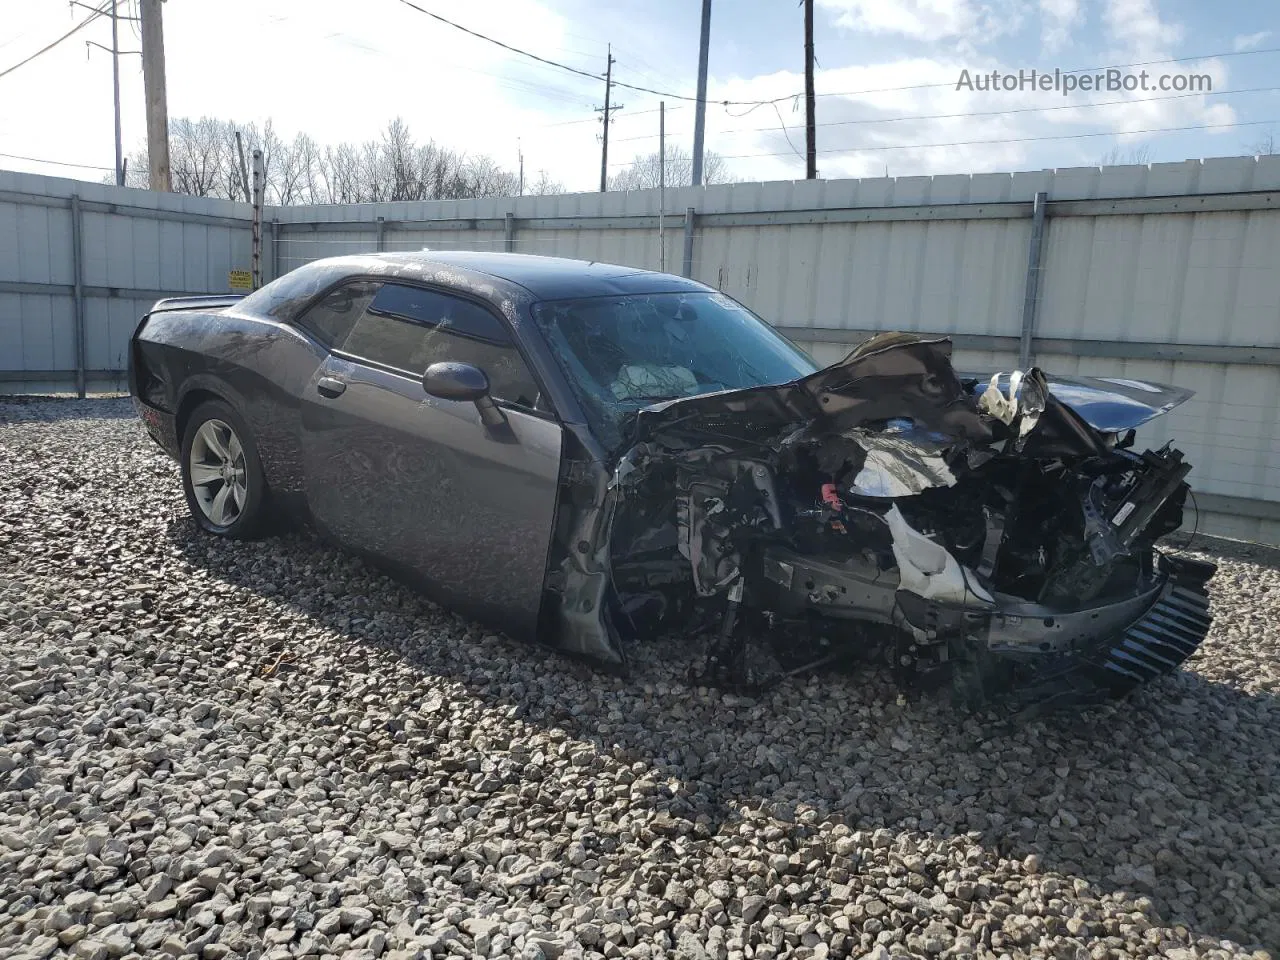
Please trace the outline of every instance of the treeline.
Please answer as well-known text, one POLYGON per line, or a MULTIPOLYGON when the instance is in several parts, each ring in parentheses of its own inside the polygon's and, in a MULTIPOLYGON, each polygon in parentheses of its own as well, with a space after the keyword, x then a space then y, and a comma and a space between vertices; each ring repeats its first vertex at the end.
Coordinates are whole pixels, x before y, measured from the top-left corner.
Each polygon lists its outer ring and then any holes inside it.
MULTIPOLYGON (((666 174, 665 184, 669 187, 686 186, 692 184, 692 154, 679 144, 670 144, 662 158, 657 151, 646 155, 636 155, 629 164, 608 178, 608 188, 612 191, 620 191, 657 188, 661 185, 661 172, 664 166, 666 174)), ((735 182, 736 178, 729 173, 725 159, 713 151, 704 151, 702 182, 708 185, 735 182)))
MULTIPOLYGON (((273 206, 413 200, 437 200, 559 194, 567 190, 543 168, 525 177, 522 192, 519 173, 503 167, 489 156, 448 149, 431 140, 417 142, 402 119, 391 121, 379 137, 359 143, 321 144, 303 132, 288 140, 278 135, 270 119, 260 126, 207 117, 173 119, 170 124, 171 189, 179 193, 252 202, 252 150, 262 149, 266 176, 265 201, 273 206)), ((658 187, 661 166, 657 153, 639 155, 609 178, 609 190, 631 190, 658 187)), ((688 151, 673 143, 666 153, 667 186, 689 185, 693 166, 688 151)), ((127 159, 126 184, 145 189, 150 186, 146 150, 138 150, 127 159)), ((720 183, 732 181, 722 158, 708 150, 704 159, 704 183, 720 183)))
MULTIPOLYGON (((431 140, 416 142, 403 120, 393 120, 379 138, 357 143, 322 145, 304 132, 289 140, 280 137, 269 119, 262 127, 207 117, 198 119, 180 118, 170 122, 170 162, 172 190, 183 194, 250 201, 252 194, 252 151, 263 150, 266 203, 278 205, 453 199, 519 195, 520 174, 504 168, 489 156, 447 149, 431 140)), ((524 182, 525 195, 563 194, 565 188, 542 169, 524 182)), ((145 149, 128 158, 127 185, 149 188, 149 173, 145 149)))

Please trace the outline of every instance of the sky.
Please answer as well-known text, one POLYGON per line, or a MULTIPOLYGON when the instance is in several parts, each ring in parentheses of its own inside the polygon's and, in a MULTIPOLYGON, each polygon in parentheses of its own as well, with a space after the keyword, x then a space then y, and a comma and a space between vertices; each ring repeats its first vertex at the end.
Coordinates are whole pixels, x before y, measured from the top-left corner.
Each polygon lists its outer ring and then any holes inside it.
MULTIPOLYGON (((1280 144, 1280 3, 1271 0, 893 0, 815 0, 818 173, 823 178, 989 172, 1094 165, 1106 158, 1152 162, 1250 154, 1270 135, 1280 144), (1173 91, 983 90, 981 76, 1036 70, 1042 74, 1114 65, 1175 84, 1206 76, 1213 93, 1173 91)), ((163 7, 170 115, 272 123, 286 137, 305 131, 323 144, 376 138, 393 118, 403 118, 415 135, 461 151, 488 154, 513 170, 522 153, 528 180, 543 168, 572 191, 599 187, 602 81, 539 63, 445 25, 397 0, 166 0, 163 7)), ((414 0, 418 5, 497 40, 594 75, 603 74, 610 43, 616 81, 659 93, 615 86, 609 173, 658 147, 658 102, 665 99, 668 145, 692 145, 700 0, 414 0)), ((798 0, 713 0, 705 142, 741 181, 804 178, 803 21, 798 0)), ((111 56, 85 41, 111 46, 110 20, 102 18, 0 80, 0 168, 101 181, 114 163, 111 56)), ((35 52, 89 14, 63 0, 0 0, 0 73, 35 52)), ((143 146, 145 133, 140 55, 121 56, 122 126, 126 155, 143 146)), ((136 22, 120 22, 120 49, 139 50, 136 22)), ((119 0, 122 15, 137 13, 137 0, 119 0)))

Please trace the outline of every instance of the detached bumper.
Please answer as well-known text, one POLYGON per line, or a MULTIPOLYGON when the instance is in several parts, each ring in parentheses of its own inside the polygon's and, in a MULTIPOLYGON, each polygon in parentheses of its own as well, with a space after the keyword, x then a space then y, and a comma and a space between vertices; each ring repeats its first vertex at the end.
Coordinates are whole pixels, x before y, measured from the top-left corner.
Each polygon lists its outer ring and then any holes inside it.
POLYGON ((1014 657, 1017 665, 1010 692, 1023 703, 1047 706, 1094 702, 1122 698, 1142 685, 1174 672, 1194 654, 1207 635, 1212 619, 1206 585, 1216 569, 1215 564, 1161 556, 1159 560, 1167 577, 1143 612, 1127 625, 1101 633, 1094 642, 1077 644, 1072 652, 1052 654, 1041 657, 1014 657))
POLYGON ((977 683, 969 695, 1009 695, 1025 703, 1084 703, 1123 697, 1139 686, 1176 671, 1199 648, 1213 621, 1206 586, 1216 569, 1213 564, 1156 554, 1157 577, 1139 593, 1066 612, 998 594, 994 604, 938 604, 901 589, 896 577, 880 575, 870 568, 859 571, 777 549, 766 552, 763 580, 775 588, 772 607, 785 609, 791 617, 815 616, 834 620, 890 623, 885 612, 891 609, 898 615, 891 622, 900 629, 895 661, 905 667, 904 681, 946 669, 962 688, 977 683))
POLYGON ((1194 653, 1207 635, 1212 620, 1206 584, 1217 568, 1212 563, 1163 557, 1162 561, 1170 567, 1171 575, 1157 602, 1140 618, 1097 650, 1086 662, 1086 667, 1112 696, 1122 696, 1140 685, 1173 672, 1194 653))

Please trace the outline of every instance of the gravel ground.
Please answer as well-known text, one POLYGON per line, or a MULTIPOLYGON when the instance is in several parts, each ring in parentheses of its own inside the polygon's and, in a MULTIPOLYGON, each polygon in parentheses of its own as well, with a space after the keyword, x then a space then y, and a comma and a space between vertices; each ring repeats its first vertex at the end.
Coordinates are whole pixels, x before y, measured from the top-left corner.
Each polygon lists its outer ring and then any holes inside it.
POLYGON ((945 956, 970 957, 1268 956, 1280 942, 1280 643, 1269 625, 1280 619, 1280 573, 1243 549, 1219 555, 1214 632, 1188 669, 1121 704, 1014 726, 906 700, 876 671, 793 681, 755 702, 683 683, 688 651, 656 649, 628 682, 499 638, 446 614, 363 564, 298 534, 242 545, 198 536, 182 501, 176 468, 146 438, 124 400, 0 403, 0 957, 332 957, 709 958, 945 956))

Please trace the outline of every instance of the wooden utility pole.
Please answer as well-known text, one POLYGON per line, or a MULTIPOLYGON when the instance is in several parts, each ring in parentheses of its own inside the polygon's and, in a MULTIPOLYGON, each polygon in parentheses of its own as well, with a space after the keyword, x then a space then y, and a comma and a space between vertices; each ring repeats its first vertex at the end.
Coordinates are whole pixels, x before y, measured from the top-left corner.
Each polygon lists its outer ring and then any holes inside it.
POLYGON ((612 118, 612 113, 624 107, 620 104, 611 106, 611 71, 612 65, 615 61, 611 54, 611 43, 608 47, 606 78, 606 86, 604 104, 604 108, 597 108, 597 112, 602 112, 603 125, 600 191, 604 193, 607 189, 608 145, 609 129, 612 118))
POLYGON ((816 131, 815 108, 814 70, 813 12, 813 0, 802 0, 804 11, 804 27, 806 130, 806 179, 813 179, 817 178, 816 159, 816 131))
POLYGON ((140 0, 143 65, 150 186, 152 190, 171 192, 164 48, 161 0, 140 0))

